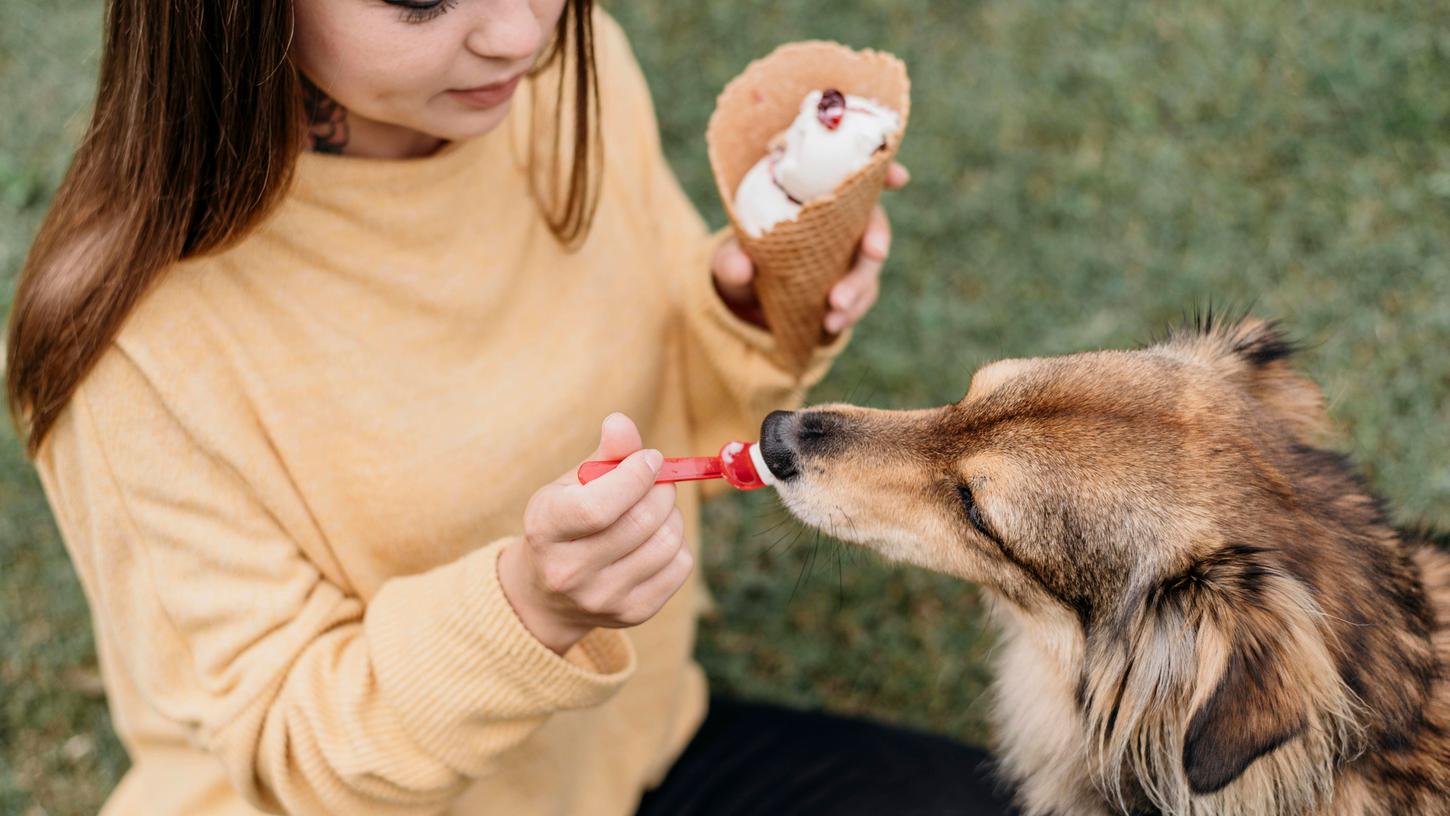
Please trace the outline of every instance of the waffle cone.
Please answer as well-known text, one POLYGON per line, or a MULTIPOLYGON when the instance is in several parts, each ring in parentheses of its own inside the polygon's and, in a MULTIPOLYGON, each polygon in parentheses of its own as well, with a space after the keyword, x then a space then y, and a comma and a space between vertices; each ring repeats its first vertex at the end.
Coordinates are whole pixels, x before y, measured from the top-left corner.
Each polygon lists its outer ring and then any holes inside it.
POLYGON ((737 237, 755 264, 757 292, 783 362, 798 370, 804 367, 816 347, 830 339, 823 327, 829 289, 847 273, 905 131, 910 105, 908 75, 904 64, 893 55, 868 49, 857 51, 834 42, 810 41, 785 44, 750 65, 720 93, 706 132, 709 159, 718 190, 737 237), (872 99, 898 112, 902 125, 864 167, 842 182, 832 194, 806 203, 795 220, 777 224, 757 238, 747 234, 732 205, 741 179, 765 155, 772 139, 785 130, 798 115, 802 99, 811 91, 827 88, 872 99))

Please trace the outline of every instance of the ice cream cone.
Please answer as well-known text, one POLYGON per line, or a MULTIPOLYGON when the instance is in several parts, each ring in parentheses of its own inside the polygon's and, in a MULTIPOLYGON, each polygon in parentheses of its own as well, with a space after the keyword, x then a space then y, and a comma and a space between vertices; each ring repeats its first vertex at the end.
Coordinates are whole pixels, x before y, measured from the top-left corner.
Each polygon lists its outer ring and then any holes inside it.
POLYGON ((799 370, 817 346, 830 339, 823 328, 830 288, 846 274, 905 131, 910 105, 908 75, 904 64, 893 55, 868 49, 857 51, 834 42, 810 41, 784 44, 765 57, 755 61, 725 87, 718 99, 706 132, 708 154, 717 186, 737 237, 756 266, 756 289, 783 362, 799 370), (751 236, 743 227, 732 205, 742 176, 766 153, 771 140, 788 127, 799 112, 802 99, 811 91, 828 88, 871 99, 898 112, 901 126, 865 166, 841 183, 832 194, 806 203, 794 220, 777 224, 759 236, 751 236))

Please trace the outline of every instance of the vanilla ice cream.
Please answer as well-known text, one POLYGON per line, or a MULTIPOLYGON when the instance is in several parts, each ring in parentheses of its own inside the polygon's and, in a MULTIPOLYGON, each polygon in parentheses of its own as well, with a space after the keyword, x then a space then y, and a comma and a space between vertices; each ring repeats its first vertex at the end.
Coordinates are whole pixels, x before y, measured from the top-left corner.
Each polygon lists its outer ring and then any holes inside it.
POLYGON ((840 183, 869 162, 871 157, 901 125, 898 114, 872 100, 829 89, 810 92, 802 102, 800 111, 783 138, 745 175, 737 189, 734 207, 738 220, 750 235, 758 237, 777 223, 794 219, 805 203, 833 192, 840 183))

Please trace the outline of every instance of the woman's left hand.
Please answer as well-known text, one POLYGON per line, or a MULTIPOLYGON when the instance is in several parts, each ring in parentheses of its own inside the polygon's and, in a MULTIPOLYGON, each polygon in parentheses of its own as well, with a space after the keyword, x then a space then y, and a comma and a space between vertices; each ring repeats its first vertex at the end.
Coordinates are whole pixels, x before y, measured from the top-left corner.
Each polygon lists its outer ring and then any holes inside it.
MULTIPOLYGON (((890 249, 891 228, 884 210, 878 203, 874 210, 857 252, 853 268, 830 291, 828 301, 831 307, 824 319, 824 328, 834 335, 856 323, 873 307, 879 292, 879 273, 890 249)), ((738 317, 763 328, 767 326, 753 286, 755 271, 753 263, 733 236, 721 244, 712 261, 712 272, 716 288, 722 299, 738 317)), ((911 177, 903 165, 893 162, 886 175, 885 188, 894 190, 905 186, 911 177)))

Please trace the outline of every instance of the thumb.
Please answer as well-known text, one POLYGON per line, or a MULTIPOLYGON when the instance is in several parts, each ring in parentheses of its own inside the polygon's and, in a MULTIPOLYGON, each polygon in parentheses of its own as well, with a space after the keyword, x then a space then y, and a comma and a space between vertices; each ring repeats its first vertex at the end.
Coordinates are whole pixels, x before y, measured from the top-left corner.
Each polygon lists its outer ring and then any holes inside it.
POLYGON ((642 448, 642 440, 635 423, 623 413, 616 412, 606 416, 601 425, 600 442, 595 451, 589 458, 593 460, 605 460, 622 459, 642 448))

